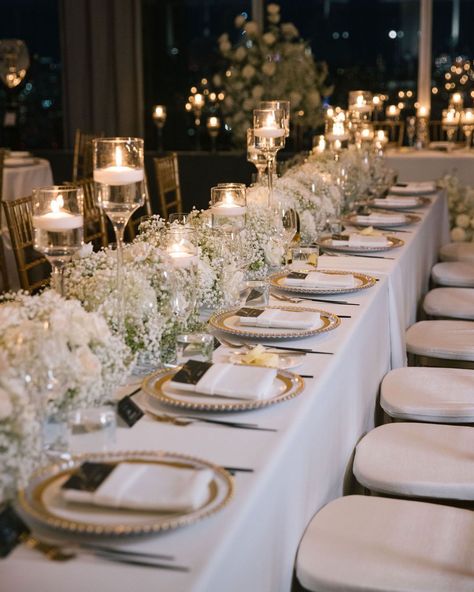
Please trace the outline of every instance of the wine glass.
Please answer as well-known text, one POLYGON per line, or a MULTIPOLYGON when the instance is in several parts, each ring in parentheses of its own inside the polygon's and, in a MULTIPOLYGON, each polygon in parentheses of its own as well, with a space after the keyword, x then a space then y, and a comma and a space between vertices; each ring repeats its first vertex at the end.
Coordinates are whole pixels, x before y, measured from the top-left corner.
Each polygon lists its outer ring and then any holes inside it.
POLYGON ((253 121, 255 148, 260 151, 265 155, 267 162, 268 184, 268 203, 271 204, 273 192, 273 171, 277 153, 285 144, 285 121, 284 112, 280 109, 257 109, 253 111, 253 121))
POLYGON ((123 244, 124 232, 126 225, 134 211, 144 204, 146 189, 144 179, 144 144, 143 139, 135 138, 95 138, 93 142, 94 179, 97 190, 97 201, 112 223, 116 237, 117 269, 117 323, 119 333, 123 334, 124 330, 123 273, 123 244))
POLYGON ((261 181, 265 170, 267 166, 267 160, 265 154, 261 151, 256 148, 255 144, 254 131, 252 127, 247 130, 247 161, 251 162, 255 166, 257 170, 257 184, 261 181))
POLYGON ((460 113, 453 109, 446 109, 442 111, 442 128, 446 133, 448 142, 452 142, 458 128, 460 117, 460 113))
POLYGON ((0 77, 8 89, 12 89, 20 85, 25 77, 30 65, 29 55, 27 47, 24 41, 16 39, 2 39, 0 42, 0 77))
POLYGON ((46 256, 52 267, 52 286, 60 295, 64 296, 63 274, 64 268, 71 258, 83 245, 83 188, 68 186, 52 186, 33 190, 32 210, 33 210, 32 222, 34 230, 34 248, 46 256))
POLYGON ((288 260, 287 253, 289 248, 292 243, 298 241, 294 239, 299 239, 299 235, 297 238, 298 228, 298 222, 299 222, 297 213, 295 209, 287 206, 283 202, 278 202, 278 214, 280 225, 280 231, 282 236, 285 249, 285 260, 288 260))
POLYGON ((415 116, 411 116, 406 118, 406 126, 407 124, 406 130, 408 141, 409 146, 412 147, 414 146, 414 142, 416 133, 416 118, 415 116))

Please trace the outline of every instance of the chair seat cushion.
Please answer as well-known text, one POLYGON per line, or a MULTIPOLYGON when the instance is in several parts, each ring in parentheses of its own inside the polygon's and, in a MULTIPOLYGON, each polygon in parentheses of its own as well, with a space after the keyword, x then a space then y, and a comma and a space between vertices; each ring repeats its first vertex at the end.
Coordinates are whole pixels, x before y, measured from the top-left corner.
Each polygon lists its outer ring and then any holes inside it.
POLYGON ((381 395, 380 400, 382 408, 391 417, 408 420, 444 423, 474 423, 474 370, 443 368, 407 367, 393 370, 384 377, 381 387, 381 395))
POLYGON ((411 326, 406 332, 406 346, 409 353, 439 358, 468 361, 474 361, 474 322, 470 321, 444 320, 435 320, 431 321, 420 321, 411 326))
POLYGON ((437 288, 430 291, 425 296, 423 304, 423 309, 427 315, 441 317, 449 317, 470 320, 474 320, 474 289, 470 288, 457 288, 446 287, 442 288, 437 288))
POLYGON ((474 580, 474 512, 467 510, 434 504, 412 501, 363 496, 348 496, 336 500, 328 504, 313 517, 301 541, 296 560, 296 572, 298 580, 306 589, 316 592, 472 592, 474 580))
POLYGON ((470 263, 453 261, 454 262, 443 262, 435 264, 432 269, 431 276, 433 281, 438 285, 460 287, 474 287, 474 262, 470 263))
POLYGON ((439 254, 441 261, 455 261, 470 262, 474 263, 474 243, 462 242, 453 242, 442 246, 440 250, 439 254))
POLYGON ((377 427, 366 435, 357 445, 353 468, 353 472, 359 483, 373 491, 394 495, 463 500, 474 500, 474 428, 467 426, 460 426, 414 423, 392 423, 377 427))

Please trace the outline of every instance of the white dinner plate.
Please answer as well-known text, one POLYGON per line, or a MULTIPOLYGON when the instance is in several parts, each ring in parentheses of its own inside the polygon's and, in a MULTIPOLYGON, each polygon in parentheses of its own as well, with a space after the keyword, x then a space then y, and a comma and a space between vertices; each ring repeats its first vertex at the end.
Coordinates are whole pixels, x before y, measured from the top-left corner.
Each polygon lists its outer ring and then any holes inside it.
POLYGON ((360 221, 357 214, 348 217, 345 221, 346 222, 355 226, 364 227, 372 226, 374 228, 394 228, 402 226, 409 225, 419 222, 422 219, 418 215, 406 213, 404 215, 404 221, 399 221, 400 214, 396 214, 393 212, 385 212, 392 215, 395 221, 391 222, 389 218, 382 222, 378 222, 371 220, 367 217, 367 219, 360 221))
MULTIPOLYGON (((304 361, 304 356, 293 356, 289 354, 274 354, 278 356, 279 360, 278 369, 293 369, 301 366, 304 361)), ((245 361, 242 361, 242 357, 246 355, 246 352, 234 352, 228 355, 229 362, 236 364, 241 364, 245 365, 245 361)), ((253 366, 258 364, 250 364, 253 366)))
POLYGON ((322 249, 352 253, 372 253, 389 250, 401 247, 405 244, 404 241, 396 237, 390 236, 386 236, 388 243, 386 246, 360 246, 338 245, 332 245, 332 241, 330 237, 321 239, 318 243, 322 249))
POLYGON ((271 286, 275 287, 282 291, 308 295, 328 295, 348 293, 354 292, 368 288, 376 284, 376 279, 363 273, 338 270, 318 269, 316 270, 327 274, 344 275, 352 275, 355 279, 355 285, 351 287, 332 288, 328 287, 314 288, 306 287, 288 286, 283 281, 290 272, 286 271, 279 272, 271 275, 269 279, 271 286))

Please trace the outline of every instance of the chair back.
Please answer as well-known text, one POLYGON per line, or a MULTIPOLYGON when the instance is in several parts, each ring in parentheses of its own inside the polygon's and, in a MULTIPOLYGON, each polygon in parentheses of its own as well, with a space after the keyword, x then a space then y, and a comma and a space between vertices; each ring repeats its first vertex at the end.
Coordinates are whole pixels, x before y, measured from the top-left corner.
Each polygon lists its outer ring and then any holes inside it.
POLYGON ((178 213, 182 213, 182 201, 179 177, 178 161, 176 152, 164 157, 154 158, 154 162, 155 172, 159 195, 161 211, 164 218, 168 218, 169 212, 174 210, 178 213))
POLYGON ((75 135, 72 178, 74 182, 80 179, 88 178, 93 176, 93 151, 92 140, 96 138, 105 136, 103 132, 95 133, 86 133, 77 128, 75 135))
POLYGON ((95 250, 108 246, 107 219, 101 208, 97 205, 96 198, 96 188, 93 178, 87 178, 71 182, 66 182, 66 184, 82 188, 84 197, 83 205, 84 223, 84 243, 92 243, 95 250))
POLYGON ((374 122, 374 130, 385 130, 388 140, 388 146, 399 147, 403 145, 404 134, 405 128, 405 123, 402 121, 397 121, 385 120, 387 121, 374 122))
POLYGON ((10 238, 17 266, 20 283, 21 288, 32 293, 45 286, 49 283, 50 269, 45 257, 39 254, 34 248, 34 233, 32 219, 32 197, 28 196, 19 199, 3 202, 3 206, 5 214, 7 226, 10 234, 10 238))
POLYGON ((9 287, 9 282, 6 263, 4 242, 3 237, 3 210, 2 206, 3 198, 3 183, 4 161, 7 150, 0 148, 0 265, 1 291, 8 291, 9 287))

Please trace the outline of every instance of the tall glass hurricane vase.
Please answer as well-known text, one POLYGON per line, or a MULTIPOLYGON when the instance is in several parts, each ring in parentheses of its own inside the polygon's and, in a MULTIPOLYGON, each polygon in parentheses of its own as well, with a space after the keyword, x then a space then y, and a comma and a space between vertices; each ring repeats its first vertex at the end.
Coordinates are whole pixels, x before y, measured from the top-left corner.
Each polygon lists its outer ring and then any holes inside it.
POLYGON ((64 267, 83 244, 83 189, 67 186, 50 186, 33 191, 33 200, 32 204, 33 214, 32 220, 34 231, 34 248, 46 256, 52 267, 52 285, 59 294, 63 296, 63 273, 64 267))
POLYGON ((285 121, 284 112, 280 109, 257 109, 253 111, 253 117, 255 145, 256 149, 261 151, 265 156, 267 160, 268 186, 268 202, 271 206, 273 199, 273 171, 277 152, 285 146, 285 121))
POLYGON ((94 179, 97 190, 97 201, 112 223, 116 236, 117 270, 116 300, 117 304, 117 330, 121 335, 125 331, 123 283, 123 240, 125 227, 133 212, 144 204, 145 196, 144 167, 144 140, 137 138, 98 138, 93 141, 94 153, 94 179))

